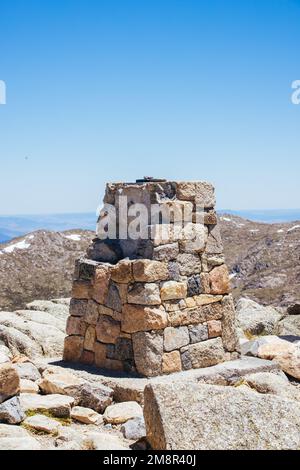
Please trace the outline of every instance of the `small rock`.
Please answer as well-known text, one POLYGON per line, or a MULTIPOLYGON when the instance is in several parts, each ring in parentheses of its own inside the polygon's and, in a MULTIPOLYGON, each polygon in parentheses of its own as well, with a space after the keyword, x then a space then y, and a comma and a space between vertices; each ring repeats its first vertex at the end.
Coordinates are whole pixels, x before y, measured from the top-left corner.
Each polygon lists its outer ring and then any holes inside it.
POLYGON ((26 379, 21 379, 20 382, 20 393, 39 393, 39 386, 34 382, 30 380, 26 379))
POLYGON ((113 424, 121 424, 131 419, 143 416, 143 411, 141 407, 138 403, 133 401, 118 403, 107 407, 103 416, 105 422, 113 424))
POLYGON ((18 363, 14 366, 17 371, 19 375, 20 379, 25 379, 30 380, 34 382, 40 379, 42 377, 41 376, 36 366, 30 362, 26 362, 22 363, 18 363))
POLYGON ((1 403, 9 398, 14 396, 18 394, 20 389, 20 381, 19 376, 13 365, 9 363, 0 364, 0 403, 1 403))
POLYGON ((98 424, 102 421, 102 416, 93 410, 91 409, 79 406, 76 406, 72 408, 71 413, 71 418, 82 423, 87 424, 98 424))
POLYGON ((89 432, 84 436, 83 443, 86 449, 95 450, 130 450, 122 440, 117 436, 110 434, 106 433, 94 432, 89 432))
POLYGON ((57 433, 61 425, 59 422, 54 419, 48 417, 44 415, 39 414, 32 416, 25 419, 23 424, 24 424, 26 428, 31 429, 37 431, 41 433, 49 434, 53 434, 57 433))
POLYGON ((126 439, 135 440, 141 439, 142 438, 146 436, 146 431, 144 419, 143 417, 138 417, 140 418, 135 418, 127 421, 126 423, 122 425, 121 430, 121 431, 126 439))
POLYGON ((14 397, 7 400, 0 405, 0 422, 1 422, 9 424, 17 424, 21 423, 24 419, 25 415, 21 408, 20 401, 19 397, 14 397))

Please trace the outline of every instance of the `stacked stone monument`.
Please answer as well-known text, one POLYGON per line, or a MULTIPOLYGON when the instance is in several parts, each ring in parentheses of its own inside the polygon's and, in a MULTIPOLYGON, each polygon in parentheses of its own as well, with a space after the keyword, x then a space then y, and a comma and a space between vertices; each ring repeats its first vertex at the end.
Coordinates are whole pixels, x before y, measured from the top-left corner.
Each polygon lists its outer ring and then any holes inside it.
POLYGON ((107 228, 109 223, 116 222, 115 234, 109 238, 103 238, 103 229, 93 241, 85 259, 79 259, 76 264, 64 352, 64 360, 94 365, 100 368, 129 372, 148 377, 191 369, 207 367, 238 357, 238 343, 235 326, 235 312, 230 290, 229 275, 224 260, 222 244, 215 211, 214 186, 205 182, 174 182, 162 180, 139 180, 135 183, 111 183, 107 185, 103 208, 99 218, 99 226, 107 228), (137 204, 147 209, 147 236, 139 234, 132 239, 125 232, 120 222, 126 211, 127 219, 124 228, 129 228, 136 220, 131 209, 137 204), (152 207, 159 208, 159 217, 153 224, 152 207), (181 224, 183 214, 188 215, 188 222, 181 224))

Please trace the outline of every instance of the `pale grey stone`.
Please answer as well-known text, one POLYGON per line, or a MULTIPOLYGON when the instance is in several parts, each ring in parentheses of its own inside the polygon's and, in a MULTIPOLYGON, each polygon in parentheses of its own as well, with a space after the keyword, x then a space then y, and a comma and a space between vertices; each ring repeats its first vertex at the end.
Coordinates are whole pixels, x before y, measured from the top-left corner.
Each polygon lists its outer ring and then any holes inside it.
POLYGON ((263 306, 252 300, 244 298, 241 298, 237 304, 237 324, 242 330, 247 332, 253 335, 260 335, 277 334, 279 322, 283 315, 274 308, 270 306, 268 307, 263 306))
POLYGON ((151 376, 160 375, 162 371, 161 367, 163 351, 163 334, 158 331, 153 332, 139 332, 132 335, 134 355, 135 360, 136 368, 139 374, 150 377, 151 376))
POLYGON ((200 324, 196 325, 191 325, 187 328, 189 329, 190 341, 192 344, 207 340, 208 338, 208 329, 206 324, 200 324))
POLYGON ((160 246, 155 247, 153 251, 153 259, 156 260, 163 261, 172 260, 176 260, 177 257, 179 253, 179 247, 177 242, 175 243, 167 244, 160 246))
POLYGON ((135 283, 133 287, 128 290, 128 303, 144 305, 158 305, 161 303, 159 286, 154 283, 135 283))
POLYGON ((144 412, 148 441, 154 450, 283 450, 300 449, 300 410, 299 403, 273 395, 256 393, 246 388, 188 383, 181 383, 175 387, 169 384, 151 384, 146 387, 144 412))
POLYGON ((195 254, 184 253, 180 253, 177 258, 177 263, 179 264, 180 270, 180 274, 183 276, 190 276, 201 272, 201 261, 199 255, 195 254))
POLYGON ((143 417, 138 417, 140 418, 135 418, 128 421, 124 424, 122 425, 121 430, 121 431, 126 439, 135 440, 141 439, 145 437, 146 435, 146 431, 144 419, 143 417))
POLYGON ((30 380, 34 382, 40 379, 41 375, 38 369, 33 363, 29 362, 26 362, 22 363, 18 363, 14 364, 14 366, 20 378, 21 379, 25 379, 30 380))
POLYGON ((189 358, 193 368, 200 368, 212 366, 221 362, 225 361, 225 352, 223 348, 222 339, 220 338, 215 338, 204 341, 186 346, 181 349, 181 354, 185 353, 185 356, 189 358))
POLYGON ((205 252, 208 255, 218 255, 223 253, 223 245, 220 232, 219 225, 213 225, 209 227, 209 231, 208 236, 205 252))
POLYGON ((0 422, 10 424, 18 424, 22 422, 25 418, 25 415, 21 408, 19 397, 16 396, 0 404, 0 422))
POLYGON ((169 327, 165 328, 164 333, 164 350, 168 352, 178 349, 189 344, 189 332, 187 327, 184 326, 182 327, 173 328, 175 327, 169 327))

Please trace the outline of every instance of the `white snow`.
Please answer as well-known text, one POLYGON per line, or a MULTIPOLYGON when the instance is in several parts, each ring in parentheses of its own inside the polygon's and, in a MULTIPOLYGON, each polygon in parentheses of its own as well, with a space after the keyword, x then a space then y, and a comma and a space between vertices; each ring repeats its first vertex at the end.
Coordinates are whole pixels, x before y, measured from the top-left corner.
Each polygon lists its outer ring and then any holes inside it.
POLYGON ((30 243, 28 243, 27 244, 26 239, 23 240, 14 244, 12 244, 5 248, 0 252, 0 254, 7 253, 11 253, 18 249, 22 250, 27 249, 30 247, 30 243))
POLYGON ((230 280, 236 277, 237 275, 237 273, 233 273, 229 275, 229 278, 230 280))
POLYGON ((261 231, 258 229, 253 229, 249 230, 251 233, 255 233, 261 231))
POLYGON ((224 221, 231 222, 232 219, 231 219, 227 217, 220 217, 220 219, 224 221))
POLYGON ((79 241, 81 240, 81 236, 77 234, 73 234, 69 235, 65 235, 65 238, 75 241, 79 241))
POLYGON ((300 229, 300 225, 296 225, 286 231, 288 232, 288 233, 293 231, 297 229, 300 229))
POLYGON ((283 229, 279 229, 278 231, 277 229, 277 233, 284 233, 284 230, 283 229))

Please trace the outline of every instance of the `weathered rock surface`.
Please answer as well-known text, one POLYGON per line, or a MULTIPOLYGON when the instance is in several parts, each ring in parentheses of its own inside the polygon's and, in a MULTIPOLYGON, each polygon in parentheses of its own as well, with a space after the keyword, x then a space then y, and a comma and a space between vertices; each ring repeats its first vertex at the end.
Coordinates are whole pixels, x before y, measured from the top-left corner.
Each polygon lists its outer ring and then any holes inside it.
POLYGON ((75 420, 84 424, 94 424, 98 423, 99 425, 102 420, 102 416, 93 410, 91 409, 79 406, 74 406, 71 411, 71 418, 75 420))
POLYGON ((116 424, 120 424, 124 423, 129 420, 143 416, 143 411, 140 405, 133 401, 127 401, 129 402, 118 403, 110 406, 106 408, 103 418, 106 423, 116 424))
POLYGON ((290 384, 289 380, 287 378, 284 374, 265 373, 261 372, 261 373, 246 375, 244 379, 250 387, 256 390, 260 393, 267 393, 272 394, 286 398, 291 400, 300 401, 300 389, 295 386, 290 384))
POLYGON ((175 388, 166 384, 153 384, 146 387, 144 412, 148 441, 154 449, 161 449, 174 450, 178 449, 187 450, 203 449, 208 450, 237 450, 241 449, 254 450, 298 449, 300 445, 300 408, 297 402, 272 395, 257 393, 232 387, 226 387, 214 385, 182 384, 175 388))
POLYGON ((19 376, 17 372, 11 363, 6 363, 4 364, 0 364, 0 403, 18 394, 20 389, 20 381, 19 376))
POLYGON ((141 439, 146 436, 146 431, 144 419, 143 417, 139 417, 137 418, 131 419, 122 425, 121 430, 121 431, 126 439, 135 440, 141 439))
POLYGON ((39 380, 39 386, 44 393, 51 394, 60 394, 69 396, 74 398, 76 404, 86 408, 90 408, 99 413, 103 413, 104 409, 112 403, 113 391, 112 389, 101 384, 96 384, 90 383, 83 379, 71 373, 55 367, 49 367, 43 371, 41 382, 39 380))
POLYGON ((49 434, 56 434, 61 427, 61 424, 56 420, 40 414, 36 414, 36 415, 28 417, 24 420, 24 424, 25 428, 32 430, 37 431, 40 433, 49 434))
POLYGON ((237 303, 237 323, 240 328, 245 332, 249 333, 252 335, 273 334, 277 334, 278 330, 279 322, 282 317, 282 314, 278 312, 275 308, 271 307, 265 307, 249 299, 241 298, 237 303))
POLYGON ((10 424, 18 424, 22 422, 25 417, 24 413, 21 408, 20 401, 19 397, 16 396, 11 398, 0 404, 0 422, 10 424))
POLYGON ((32 394, 22 393, 20 397, 21 408, 25 413, 30 411, 43 412, 47 412, 55 417, 62 418, 69 418, 71 411, 71 407, 74 403, 74 398, 63 395, 55 394, 42 396, 37 394, 32 394))

